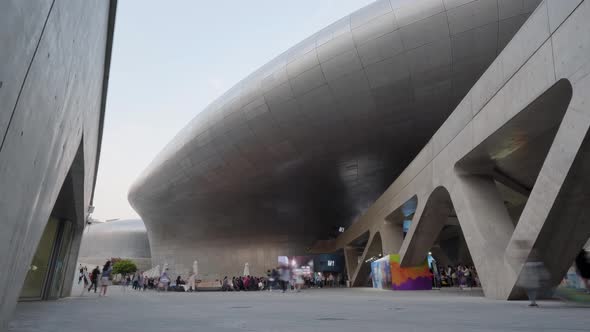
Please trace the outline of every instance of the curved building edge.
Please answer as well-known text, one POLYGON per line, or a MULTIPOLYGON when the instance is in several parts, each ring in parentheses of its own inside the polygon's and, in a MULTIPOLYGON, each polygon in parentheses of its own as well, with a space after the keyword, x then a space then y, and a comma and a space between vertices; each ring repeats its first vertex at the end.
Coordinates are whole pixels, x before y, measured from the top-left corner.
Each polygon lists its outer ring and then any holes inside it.
MULTIPOLYGON (((534 7, 510 9, 499 18, 497 0, 482 0, 446 6, 440 1, 405 2, 378 1, 334 23, 298 44, 247 77, 197 115, 161 152, 130 189, 129 201, 146 223, 150 235, 154 262, 166 261, 174 270, 187 271, 195 257, 213 266, 222 261, 228 262, 221 273, 235 273, 245 261, 250 261, 251 267, 259 273, 265 271, 280 252, 292 254, 300 253, 322 234, 312 224, 318 225, 322 215, 302 216, 297 219, 312 221, 301 226, 305 234, 291 235, 299 231, 291 227, 289 232, 267 234, 264 241, 254 235, 232 236, 235 230, 222 228, 230 219, 242 232, 248 232, 241 225, 254 224, 263 232, 271 232, 269 223, 259 225, 256 220, 277 217, 255 216, 258 202, 247 202, 246 195, 234 191, 252 185, 240 178, 234 179, 223 171, 217 175, 214 139, 240 127, 249 112, 264 108, 273 113, 273 107, 283 110, 285 96, 297 101, 303 113, 321 114, 323 87, 333 88, 329 83, 342 81, 354 88, 342 75, 326 83, 329 74, 323 65, 346 54, 349 47, 355 50, 360 62, 359 45, 376 44, 390 48, 396 45, 389 37, 403 38, 405 49, 379 59, 380 70, 367 74, 367 66, 360 71, 368 76, 371 103, 376 101, 375 92, 383 85, 396 101, 406 102, 395 89, 403 91, 409 87, 417 110, 438 104, 437 90, 449 83, 450 74, 447 70, 456 59, 475 59, 478 64, 468 76, 472 82, 493 60, 516 30, 509 32, 500 44, 500 26, 520 26, 534 7), (495 37, 481 40, 486 57, 472 56, 466 48, 458 48, 446 59, 446 52, 478 36, 487 36, 490 31, 495 37), (212 213, 202 212, 224 200, 243 202, 244 215, 228 215, 227 208, 220 208, 212 213), (240 242, 249 236, 257 243, 267 243, 274 234, 276 244, 255 248, 250 244, 240 242), (306 84, 313 88, 310 92, 306 87, 297 95, 296 80, 312 75, 306 84), (201 189, 201 178, 210 179, 210 188, 201 189), (224 180, 228 183, 229 191, 217 188, 224 180), (313 76, 313 68, 322 68, 322 76, 313 76), (179 236, 171 224, 178 225, 184 232, 179 236), (415 82, 399 81, 406 78, 405 69, 415 82), (468 15, 475 11, 481 20, 474 20, 468 15), (193 247, 191 251, 182 249, 189 241, 193 247), (306 105, 304 100, 310 95, 315 96, 306 105), (225 251, 234 246, 234 254, 225 251), (432 28, 439 25, 448 31, 432 28), (342 46, 342 40, 352 42, 342 46)), ((424 132, 400 131, 425 136, 419 139, 413 136, 416 146, 404 152, 404 157, 389 167, 401 171, 426 142, 462 97, 470 85, 458 89, 452 80, 456 92, 446 106, 411 121, 424 132)), ((360 196, 351 198, 362 202, 357 217, 378 197, 398 174, 387 174, 383 183, 378 183, 360 196)), ((287 152, 285 165, 301 162, 301 158, 287 152)), ((241 156, 239 152, 221 152, 221 161, 241 156)), ((338 222, 347 227, 355 216, 354 211, 338 222)), ((247 123, 252 127, 262 120, 254 115, 247 123)), ((354 62, 345 62, 343 71, 349 74, 354 62)), ((401 134, 396 137, 395 131, 384 129, 393 135, 390 139, 408 139, 401 134)), ((282 172, 283 165, 277 165, 271 174, 282 172)), ((386 111, 392 104, 387 104, 376 109, 386 111)), ((362 107, 357 107, 352 113, 363 113, 362 107)), ((296 223, 296 217, 291 220, 282 223, 296 223)), ((306 161, 319 157, 311 154, 306 161)), ((308 201, 299 209, 306 210, 308 201)), ((347 202, 336 203, 345 208, 347 202)), ((406 116, 402 107, 400 116, 406 116)), ((324 196, 336 193, 326 191, 324 196)), ((278 218, 285 215, 278 211, 278 218)), ((363 141, 351 144, 367 144, 363 141)))

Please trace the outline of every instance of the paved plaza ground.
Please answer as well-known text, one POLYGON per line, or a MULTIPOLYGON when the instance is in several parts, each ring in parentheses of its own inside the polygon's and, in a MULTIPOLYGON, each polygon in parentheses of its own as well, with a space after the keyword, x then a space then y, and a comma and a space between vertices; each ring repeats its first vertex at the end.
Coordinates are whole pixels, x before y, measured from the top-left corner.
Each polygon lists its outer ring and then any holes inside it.
POLYGON ((387 331, 590 331, 590 308, 557 301, 540 301, 541 308, 529 308, 526 302, 510 302, 489 300, 482 297, 481 291, 444 291, 398 292, 367 289, 311 289, 301 293, 259 292, 230 292, 168 293, 121 291, 120 286, 109 287, 109 296, 100 298, 92 293, 51 302, 29 302, 19 303, 9 331, 57 331, 61 332, 80 331, 138 331, 142 332, 163 331, 387 331))

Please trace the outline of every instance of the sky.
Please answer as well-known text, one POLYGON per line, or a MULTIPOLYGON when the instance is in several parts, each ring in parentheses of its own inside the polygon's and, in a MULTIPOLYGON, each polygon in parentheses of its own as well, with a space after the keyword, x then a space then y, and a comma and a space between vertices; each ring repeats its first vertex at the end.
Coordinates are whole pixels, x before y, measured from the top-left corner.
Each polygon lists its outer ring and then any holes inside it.
POLYGON ((136 218, 137 214, 128 203, 127 194, 132 183, 166 144, 193 118, 210 103, 246 76, 295 44, 333 22, 374 1, 372 0, 195 0, 172 0, 164 2, 157 0, 120 0, 118 4, 102 145, 94 202, 95 209, 92 217, 100 220, 136 218))

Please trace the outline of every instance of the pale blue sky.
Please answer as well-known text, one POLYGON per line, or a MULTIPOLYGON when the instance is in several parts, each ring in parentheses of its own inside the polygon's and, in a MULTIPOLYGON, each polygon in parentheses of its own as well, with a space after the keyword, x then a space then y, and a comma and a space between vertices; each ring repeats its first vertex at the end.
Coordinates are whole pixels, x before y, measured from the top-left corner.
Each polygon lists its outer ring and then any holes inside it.
POLYGON ((127 190, 139 174, 172 137, 206 106, 240 80, 293 45, 331 23, 374 1, 372 0, 300 0, 294 1, 248 0, 176 0, 172 1, 120 0, 118 6, 103 142, 94 203, 96 208, 93 217, 98 219, 129 218, 138 216, 127 201, 127 190))

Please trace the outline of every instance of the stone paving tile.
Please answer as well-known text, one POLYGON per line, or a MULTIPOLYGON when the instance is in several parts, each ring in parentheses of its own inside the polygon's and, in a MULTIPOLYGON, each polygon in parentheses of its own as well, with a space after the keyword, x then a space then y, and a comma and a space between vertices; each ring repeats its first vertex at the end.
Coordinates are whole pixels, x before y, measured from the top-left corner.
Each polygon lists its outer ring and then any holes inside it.
POLYGON ((481 297, 481 292, 440 292, 436 291, 416 292, 397 292, 368 289, 339 289, 307 290, 301 293, 255 292, 224 293, 220 292, 178 293, 135 292, 127 290, 124 294, 119 287, 111 287, 109 296, 100 298, 90 293, 53 302, 27 302, 19 303, 9 330, 14 332, 35 331, 119 331, 298 331, 454 331, 590 331, 590 308, 573 305, 558 301, 540 301, 541 308, 529 308, 526 302, 510 302, 489 300, 481 297))

